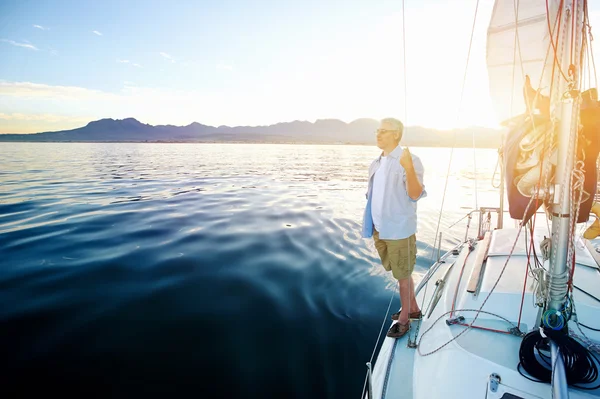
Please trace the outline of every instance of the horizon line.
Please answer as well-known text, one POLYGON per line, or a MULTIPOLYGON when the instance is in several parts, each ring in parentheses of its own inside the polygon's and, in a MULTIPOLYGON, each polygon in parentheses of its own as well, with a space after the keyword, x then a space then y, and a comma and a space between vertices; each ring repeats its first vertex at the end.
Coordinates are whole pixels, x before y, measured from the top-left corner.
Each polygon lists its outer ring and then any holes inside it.
MULTIPOLYGON (((117 118, 106 117, 94 120, 91 120, 84 125, 77 127, 67 129, 20 133, 0 132, 0 135, 27 135, 60 132, 74 130, 84 128, 91 123, 108 120, 118 122, 118 121, 133 120, 141 124, 153 127, 162 126, 185 127, 197 124, 218 129, 221 128, 237 128, 244 127, 249 128, 268 127, 280 124, 293 123, 297 122, 315 124, 320 121, 337 121, 349 125, 358 121, 365 120, 379 122, 383 119, 369 118, 358 118, 348 122, 341 119, 333 118, 324 118, 316 119, 312 122, 308 120, 297 119, 289 121, 282 121, 270 124, 248 125, 236 125, 238 126, 222 125, 214 126, 195 121, 185 125, 163 124, 154 124, 145 123, 135 117, 117 118)), ((439 131, 441 132, 446 131, 450 132, 455 130, 478 129, 501 131, 502 127, 493 127, 474 125, 450 128, 441 128, 429 127, 421 125, 407 125, 404 127, 405 131, 411 128, 418 128, 439 131)))

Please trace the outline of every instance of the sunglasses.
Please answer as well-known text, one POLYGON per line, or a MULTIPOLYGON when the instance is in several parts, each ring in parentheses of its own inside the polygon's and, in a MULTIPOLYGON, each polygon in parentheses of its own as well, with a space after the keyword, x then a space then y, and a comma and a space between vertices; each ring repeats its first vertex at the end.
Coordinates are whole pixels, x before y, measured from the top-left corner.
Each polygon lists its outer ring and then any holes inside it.
POLYGON ((399 130, 382 129, 377 129, 376 132, 377 135, 384 134, 390 132, 399 132, 399 130))

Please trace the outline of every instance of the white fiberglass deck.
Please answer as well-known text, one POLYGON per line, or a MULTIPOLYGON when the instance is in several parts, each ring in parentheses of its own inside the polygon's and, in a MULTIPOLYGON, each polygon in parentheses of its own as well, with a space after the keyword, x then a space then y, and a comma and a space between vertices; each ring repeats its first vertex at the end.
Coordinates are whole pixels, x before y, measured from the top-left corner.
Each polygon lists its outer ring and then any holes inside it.
MULTIPOLYGON (((407 348, 408 336, 398 339, 385 338, 376 362, 373 377, 374 398, 525 398, 550 398, 550 384, 532 382, 520 375, 517 369, 521 336, 476 329, 471 329, 457 339, 436 351, 441 346, 461 333, 466 327, 446 324, 452 305, 461 269, 465 264, 456 299, 456 316, 464 316, 466 325, 472 321, 476 313, 459 309, 479 309, 496 283, 502 270, 507 265, 502 276, 482 310, 493 314, 480 313, 475 325, 508 332, 516 324, 524 334, 532 330, 540 316, 534 302, 534 279, 529 276, 525 284, 527 268, 524 231, 522 231, 512 256, 507 258, 517 235, 518 229, 502 229, 493 232, 486 263, 483 268, 480 288, 475 294, 467 292, 466 288, 475 262, 478 242, 473 251, 469 251, 467 243, 463 245, 458 255, 447 255, 432 275, 427 285, 417 294, 425 316, 419 329, 419 349, 407 348), (436 287, 435 283, 449 270, 438 304, 428 318, 428 306, 436 287), (495 373, 501 380, 494 393, 489 377, 495 373), (494 315, 510 320, 510 324, 494 315), (523 296, 524 282, 526 288, 523 296)), ((573 295, 579 322, 600 329, 600 269, 584 242, 577 242, 577 248, 573 295)), ((570 398, 600 398, 600 390, 588 391, 570 388, 570 398)), ((600 332, 581 328, 592 341, 600 342, 600 332)), ((541 230, 534 235, 535 248, 539 251, 539 243, 548 232, 541 230)), ((417 323, 413 322, 410 333, 414 338, 417 323)), ((581 334, 572 320, 568 327, 581 334)))

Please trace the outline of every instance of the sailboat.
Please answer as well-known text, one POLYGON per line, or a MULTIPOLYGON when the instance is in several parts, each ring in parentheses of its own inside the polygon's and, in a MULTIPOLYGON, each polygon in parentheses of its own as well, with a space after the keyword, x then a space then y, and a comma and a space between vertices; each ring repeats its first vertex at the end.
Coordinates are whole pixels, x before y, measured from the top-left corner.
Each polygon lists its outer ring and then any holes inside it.
MULTIPOLYGON (((505 133, 501 149, 502 181, 499 207, 485 207, 468 212, 468 220, 479 219, 477 231, 468 230, 463 241, 436 260, 415 289, 423 317, 411 323, 409 334, 401 339, 385 338, 374 363, 368 361, 363 398, 496 398, 500 399, 565 398, 600 398, 600 255, 593 240, 582 239, 577 225, 589 220, 591 208, 596 207, 598 142, 600 131, 600 112, 592 53, 587 0, 496 0, 487 33, 487 64, 490 94, 505 133), (512 227, 505 216, 505 193, 512 227)), ((384 322, 390 324, 389 309, 384 322)))

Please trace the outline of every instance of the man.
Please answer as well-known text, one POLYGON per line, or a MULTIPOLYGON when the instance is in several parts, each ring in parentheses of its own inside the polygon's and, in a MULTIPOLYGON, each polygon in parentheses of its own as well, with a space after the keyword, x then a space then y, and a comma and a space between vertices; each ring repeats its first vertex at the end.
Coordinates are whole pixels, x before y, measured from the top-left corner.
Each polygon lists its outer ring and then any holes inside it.
POLYGON ((399 283, 400 298, 402 306, 401 311, 391 316, 393 320, 399 320, 388 331, 387 336, 397 338, 402 337, 409 329, 409 319, 421 319, 421 312, 416 301, 412 276, 416 259, 417 201, 427 195, 423 183, 424 168, 419 158, 409 152, 408 148, 403 148, 399 145, 403 132, 403 123, 396 119, 388 118, 382 120, 377 131, 377 145, 383 152, 370 166, 366 208, 364 214, 362 237, 367 238, 372 237, 384 268, 392 273, 399 283))

